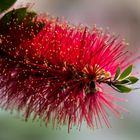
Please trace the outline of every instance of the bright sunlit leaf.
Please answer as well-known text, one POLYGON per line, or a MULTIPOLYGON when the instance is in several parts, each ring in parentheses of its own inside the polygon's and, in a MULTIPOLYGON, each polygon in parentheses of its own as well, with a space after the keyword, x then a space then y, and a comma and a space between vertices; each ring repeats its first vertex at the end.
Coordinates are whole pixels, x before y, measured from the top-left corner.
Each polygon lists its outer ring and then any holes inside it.
POLYGON ((133 67, 133 65, 131 65, 127 67, 122 73, 119 78, 119 80, 123 80, 129 77, 132 71, 133 67))

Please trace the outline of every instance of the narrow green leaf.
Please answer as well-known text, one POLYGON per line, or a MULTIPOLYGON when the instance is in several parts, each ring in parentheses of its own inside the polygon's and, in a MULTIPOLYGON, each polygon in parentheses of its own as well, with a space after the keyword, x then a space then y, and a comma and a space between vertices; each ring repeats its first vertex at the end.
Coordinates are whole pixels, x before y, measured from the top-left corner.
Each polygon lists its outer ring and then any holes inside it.
POLYGON ((132 71, 133 67, 133 65, 131 65, 127 67, 122 73, 119 78, 119 80, 123 80, 129 77, 132 71))
POLYGON ((137 77, 131 76, 127 78, 131 83, 129 84, 135 84, 139 79, 137 77))
POLYGON ((130 84, 132 82, 128 79, 123 79, 125 80, 120 81, 120 84, 130 84))
POLYGON ((122 85, 114 85, 117 90, 118 91, 122 93, 127 93, 131 91, 132 91, 132 89, 126 86, 122 85))
POLYGON ((6 10, 10 8, 16 1, 17 0, 0 0, 0 13, 1 13, 6 10))
POLYGON ((120 67, 118 67, 116 71, 116 73, 114 79, 114 80, 118 79, 118 78, 120 75, 120 67))

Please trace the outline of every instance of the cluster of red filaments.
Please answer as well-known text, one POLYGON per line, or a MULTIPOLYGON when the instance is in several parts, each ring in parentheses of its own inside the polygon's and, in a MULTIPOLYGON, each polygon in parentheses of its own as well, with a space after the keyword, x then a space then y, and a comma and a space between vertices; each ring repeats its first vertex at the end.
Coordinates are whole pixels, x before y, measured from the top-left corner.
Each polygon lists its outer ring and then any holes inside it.
POLYGON ((58 19, 52 19, 48 16, 44 22, 45 25, 41 31, 36 34, 34 33, 35 29, 31 25, 31 32, 27 32, 28 28, 28 25, 24 24, 14 28, 10 28, 8 35, 0 35, 1 43, 1 53, 0 62, 1 66, 0 73, 0 87, 2 92, 0 96, 2 106, 7 109, 15 108, 21 111, 25 111, 24 115, 26 119, 33 113, 35 118, 39 117, 47 123, 52 120, 55 126, 57 126, 68 123, 69 130, 75 124, 79 129, 84 119, 87 122, 88 126, 93 128, 102 126, 102 121, 104 121, 108 128, 110 125, 107 109, 111 110, 117 117, 121 117, 121 111, 124 109, 114 103, 120 100, 109 93, 104 93, 103 91, 102 85, 110 81, 114 77, 117 67, 119 66, 123 69, 129 65, 128 59, 130 56, 126 53, 125 49, 127 45, 122 41, 120 41, 118 36, 111 35, 108 31, 104 32, 96 27, 90 29, 81 26, 77 27, 71 25, 65 21, 61 21, 58 19))

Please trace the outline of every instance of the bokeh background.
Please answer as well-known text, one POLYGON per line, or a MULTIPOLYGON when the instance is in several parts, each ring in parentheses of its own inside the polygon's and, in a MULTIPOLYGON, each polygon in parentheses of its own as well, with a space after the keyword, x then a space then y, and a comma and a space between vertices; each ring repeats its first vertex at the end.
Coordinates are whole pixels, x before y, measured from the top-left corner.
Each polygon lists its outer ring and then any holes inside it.
MULTIPOLYGON (((98 27, 102 27, 104 28, 109 27, 111 32, 118 33, 130 43, 129 48, 131 50, 140 50, 140 0, 18 0, 14 7, 18 7, 21 5, 26 5, 26 3, 33 3, 32 9, 40 13, 47 12, 55 16, 65 17, 69 21, 74 24, 82 23, 87 26, 92 26, 96 23, 98 27)), ((140 140, 140 90, 134 90, 131 94, 123 95, 117 95, 127 99, 129 101, 122 104, 122 105, 129 110, 129 113, 124 113, 121 120, 114 119, 112 116, 110 119, 112 124, 112 128, 108 129, 104 127, 103 129, 97 129, 93 131, 87 128, 86 124, 83 125, 80 131, 75 128, 72 129, 70 134, 67 133, 67 126, 64 126, 59 129, 53 129, 51 123, 46 127, 42 122, 38 121, 33 122, 31 118, 27 123, 20 117, 15 113, 10 114, 10 112, 8 111, 1 110, 0 115, 0 140, 33 140, 31 139, 38 140, 76 140, 140 140)), ((140 71, 139 61, 136 64, 135 70, 140 71)), ((140 87, 140 81, 139 83, 134 87, 140 87)))

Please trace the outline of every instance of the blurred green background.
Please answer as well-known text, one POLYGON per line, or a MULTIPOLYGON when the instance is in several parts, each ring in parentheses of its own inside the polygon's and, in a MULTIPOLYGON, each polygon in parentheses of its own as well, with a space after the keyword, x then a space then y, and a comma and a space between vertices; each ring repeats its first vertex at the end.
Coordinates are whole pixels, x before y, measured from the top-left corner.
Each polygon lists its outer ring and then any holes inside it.
MULTIPOLYGON (((41 13, 45 12, 49 12, 51 14, 55 16, 63 16, 69 21, 75 24, 83 23, 88 26, 92 26, 93 24, 97 24, 97 26, 105 28, 109 26, 111 32, 120 33, 123 38, 124 36, 130 44, 129 49, 132 50, 140 50, 140 0, 80 0, 18 0, 16 4, 12 7, 19 7, 22 5, 26 5, 26 3, 33 3, 33 9, 41 13)), ((124 113, 124 119, 118 120, 111 116, 110 120, 112 124, 112 128, 108 129, 104 127, 103 129, 91 130, 87 128, 86 124, 83 123, 83 125, 80 131, 74 127, 68 135, 67 131, 67 126, 63 126, 59 129, 53 129, 51 122, 47 127, 39 121, 32 121, 32 118, 27 122, 24 121, 22 117, 17 116, 16 113, 10 114, 10 112, 8 111, 1 110, 0 117, 0 140, 51 140, 97 140, 140 140, 140 90, 137 90, 128 95, 117 95, 127 99, 129 101, 121 104, 131 112, 127 113, 124 113)), ((136 64, 136 70, 138 71, 140 70, 139 61, 136 64)), ((136 86, 136 88, 140 86, 139 82, 136 86)))

